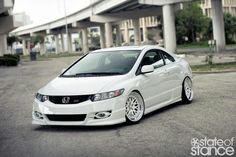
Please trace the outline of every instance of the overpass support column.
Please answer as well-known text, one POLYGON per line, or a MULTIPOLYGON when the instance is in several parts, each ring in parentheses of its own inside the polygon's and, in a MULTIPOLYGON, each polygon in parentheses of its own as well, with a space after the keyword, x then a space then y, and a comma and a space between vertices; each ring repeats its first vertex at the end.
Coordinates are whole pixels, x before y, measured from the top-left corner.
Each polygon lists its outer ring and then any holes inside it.
POLYGON ((118 25, 116 25, 116 46, 121 46, 122 39, 121 38, 121 33, 120 26, 118 25))
POLYGON ((61 41, 62 53, 66 52, 65 51, 64 39, 64 35, 65 34, 61 33, 61 41))
POLYGON ((56 54, 60 53, 60 49, 59 40, 58 34, 55 34, 54 36, 55 40, 55 44, 56 54))
POLYGON ((140 28, 139 19, 133 19, 134 33, 134 44, 136 45, 140 45, 140 41, 141 43, 140 38, 140 28))
MULTIPOLYGON (((42 41, 44 42, 40 43, 40 55, 42 55, 46 53, 46 50, 45 41, 42 41)), ((43 36, 43 39, 45 40, 45 36, 43 36)))
POLYGON ((68 33, 68 40, 67 38, 68 42, 68 53, 72 53, 72 34, 70 33, 68 33))
POLYGON ((148 40, 147 35, 147 31, 146 22, 146 18, 144 16, 143 20, 143 24, 142 28, 143 34, 143 41, 147 41, 148 40))
POLYGON ((105 29, 104 25, 101 25, 100 28, 100 46, 101 48, 105 48, 105 29))
POLYGON ((31 48, 30 49, 31 45, 30 39, 28 39, 27 42, 27 52, 26 50, 27 54, 30 54, 31 48))
POLYGON ((40 55, 46 54, 45 53, 45 46, 44 42, 42 43, 40 43, 40 55))
POLYGON ((23 55, 28 55, 26 47, 26 39, 22 39, 22 45, 23 55))
POLYGON ((124 25, 125 26, 124 31, 124 36, 125 42, 129 44, 130 43, 129 32, 128 21, 126 21, 124 25))
POLYGON ((212 16, 213 28, 213 32, 214 40, 216 40, 216 47, 218 52, 219 52, 225 48, 225 32, 223 16, 222 5, 222 1, 220 0, 211 0, 212 10, 212 16))
POLYGON ((105 30, 106 44, 107 49, 108 48, 113 46, 113 36, 112 32, 113 34, 112 30, 112 26, 111 22, 107 22, 106 24, 105 22, 105 30))
POLYGON ((89 52, 88 41, 88 33, 87 28, 83 28, 82 31, 82 49, 84 54, 88 53, 89 52))
POLYGON ((3 56, 6 52, 7 54, 7 35, 5 34, 0 34, 0 56, 3 56))
POLYGON ((163 14, 164 30, 164 34, 165 48, 169 51, 173 53, 176 52, 176 38, 175 21, 174 9, 173 5, 169 5, 171 4, 167 5, 164 5, 163 8, 163 14))
POLYGON ((83 44, 82 34, 82 30, 80 30, 78 31, 79 39, 78 37, 79 41, 79 47, 80 48, 81 48, 81 50, 80 49, 79 50, 80 51, 82 51, 82 44, 83 44))

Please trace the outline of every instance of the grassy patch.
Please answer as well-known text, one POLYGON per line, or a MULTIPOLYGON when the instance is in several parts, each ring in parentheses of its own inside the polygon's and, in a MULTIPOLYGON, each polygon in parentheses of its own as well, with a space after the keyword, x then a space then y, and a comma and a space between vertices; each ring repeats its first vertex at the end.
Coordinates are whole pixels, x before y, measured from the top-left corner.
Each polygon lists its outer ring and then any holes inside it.
POLYGON ((232 70, 236 70, 236 62, 233 62, 229 63, 220 63, 209 65, 210 64, 200 65, 192 65, 191 67, 193 71, 203 72, 204 71, 219 71, 232 70))
MULTIPOLYGON (((204 41, 205 42, 201 41, 203 42, 188 43, 179 45, 177 45, 177 48, 185 49, 198 48, 209 48, 208 42, 204 41)), ((226 47, 229 48, 236 48, 236 44, 227 44, 226 47)))
POLYGON ((178 45, 178 48, 205 48, 209 47, 207 42, 199 42, 197 43, 190 43, 178 45))
POLYGON ((236 48, 236 44, 229 44, 225 46, 228 48, 236 48))

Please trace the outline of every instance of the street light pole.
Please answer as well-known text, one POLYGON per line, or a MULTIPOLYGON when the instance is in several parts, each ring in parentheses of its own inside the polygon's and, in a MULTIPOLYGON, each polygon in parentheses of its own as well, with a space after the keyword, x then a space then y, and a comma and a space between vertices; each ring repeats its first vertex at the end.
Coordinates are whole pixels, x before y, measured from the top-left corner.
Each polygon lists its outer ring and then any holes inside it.
MULTIPOLYGON (((69 37, 68 32, 68 28, 67 15, 66 5, 66 1, 64 0, 63 0, 64 4, 64 13, 65 23, 66 35, 67 41, 66 39, 67 43, 66 41, 67 45, 67 49, 69 52, 69 38, 68 40, 69 37)), ((63 42, 63 44, 64 44, 64 43, 63 42)))

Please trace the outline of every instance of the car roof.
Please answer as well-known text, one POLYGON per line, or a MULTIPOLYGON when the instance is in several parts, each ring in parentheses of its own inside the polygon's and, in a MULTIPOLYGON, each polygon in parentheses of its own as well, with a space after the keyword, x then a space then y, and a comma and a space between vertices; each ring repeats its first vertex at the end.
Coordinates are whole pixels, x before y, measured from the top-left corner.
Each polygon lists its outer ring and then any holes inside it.
POLYGON ((158 46, 150 45, 147 45, 143 46, 128 46, 114 47, 101 49, 93 51, 94 53, 99 52, 109 51, 113 51, 128 50, 143 50, 147 48, 153 48, 157 49, 166 50, 163 48, 158 46))

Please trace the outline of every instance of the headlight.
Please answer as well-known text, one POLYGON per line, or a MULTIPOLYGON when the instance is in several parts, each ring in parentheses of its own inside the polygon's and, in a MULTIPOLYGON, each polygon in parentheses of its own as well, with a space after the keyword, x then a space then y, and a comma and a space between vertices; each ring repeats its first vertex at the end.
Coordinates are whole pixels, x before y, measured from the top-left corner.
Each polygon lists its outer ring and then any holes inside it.
POLYGON ((107 92, 95 94, 91 99, 93 101, 99 101, 112 98, 122 95, 124 91, 124 89, 120 89, 118 90, 107 92))
POLYGON ((36 94, 35 96, 37 100, 38 99, 40 102, 44 102, 48 100, 48 96, 37 93, 36 94))

